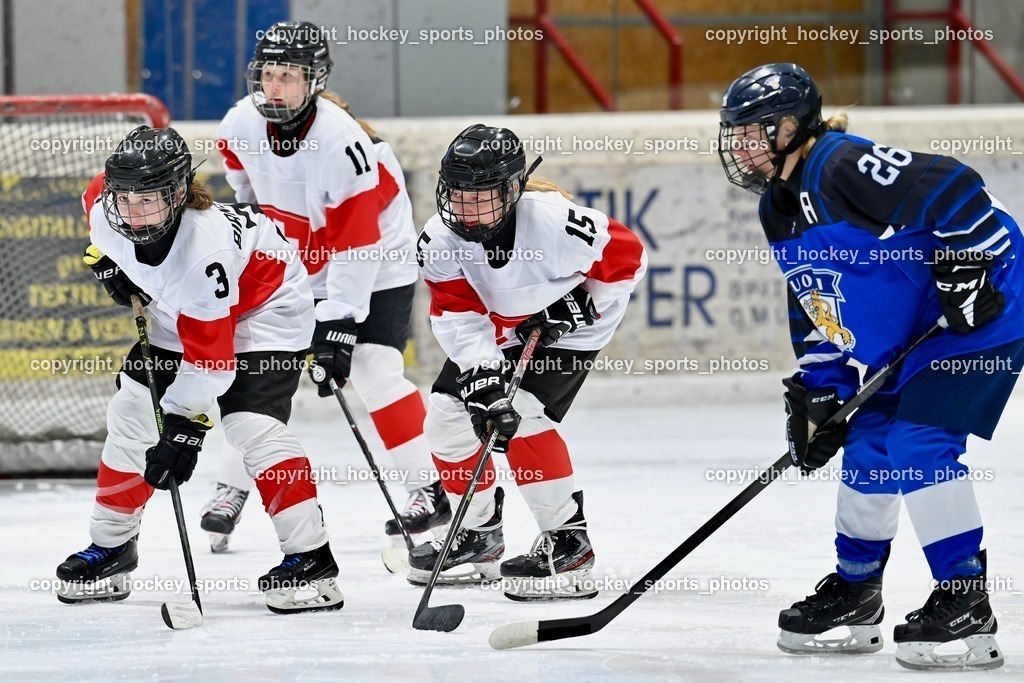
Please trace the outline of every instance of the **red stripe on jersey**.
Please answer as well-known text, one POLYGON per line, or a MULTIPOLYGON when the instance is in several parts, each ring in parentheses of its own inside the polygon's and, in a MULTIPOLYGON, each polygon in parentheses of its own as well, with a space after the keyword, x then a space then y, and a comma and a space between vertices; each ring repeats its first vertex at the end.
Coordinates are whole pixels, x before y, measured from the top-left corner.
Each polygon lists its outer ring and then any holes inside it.
POLYGON ((310 229, 309 218, 280 209, 268 204, 259 204, 260 208, 264 214, 280 225, 285 233, 286 237, 298 240, 300 248, 308 241, 310 229))
POLYGON ((123 472, 112 469, 106 463, 101 460, 98 471, 97 480, 96 500, 98 504, 113 511, 125 514, 136 514, 147 502, 155 489, 146 483, 142 475, 135 472, 123 472))
POLYGON ((295 457, 280 462, 263 471, 255 480, 266 510, 271 517, 299 503, 316 498, 316 488, 309 462, 306 457, 295 457))
POLYGON ((371 418, 386 449, 390 450, 408 442, 422 435, 426 411, 422 397, 418 390, 414 390, 404 397, 380 409, 370 412, 371 418))
POLYGON ((229 142, 225 139, 218 139, 216 142, 216 149, 221 153, 226 168, 230 170, 243 170, 243 166, 234 152, 229 147, 229 142))
POLYGON ((604 249, 600 260, 596 262, 586 274, 586 277, 608 283, 632 280, 640 267, 643 248, 635 234, 619 222, 609 218, 609 224, 608 228, 611 239, 604 249))
POLYGON ((238 318, 266 302, 284 283, 287 263, 265 252, 255 251, 238 279, 239 298, 226 317, 208 321, 200 320, 181 314, 177 322, 177 327, 184 351, 183 359, 198 367, 208 366, 212 369, 233 369, 235 360, 234 345, 234 334, 238 318))
POLYGON ((458 278, 453 280, 441 282, 425 281, 431 293, 431 303, 429 315, 437 317, 444 312, 473 312, 487 315, 487 310, 479 296, 465 278, 458 278))
POLYGON ((378 163, 379 180, 377 188, 380 201, 380 208, 382 212, 399 193, 400 189, 395 179, 388 170, 382 163, 378 163))
MULTIPOLYGON (((439 474, 442 487, 446 492, 456 495, 463 495, 467 490, 480 455, 482 454, 483 446, 481 446, 474 455, 459 462, 450 462, 443 460, 436 455, 432 454, 435 467, 439 474)), ((495 470, 492 459, 489 458, 476 489, 477 492, 488 489, 493 485, 495 477, 495 470)))
POLYGON ((503 316, 493 312, 488 315, 498 329, 507 328, 514 328, 524 321, 532 317, 531 315, 515 316, 503 316))
POLYGON ((87 217, 96 201, 100 196, 104 188, 104 181, 105 177, 104 173, 100 173, 90 182, 82 196, 83 208, 87 217))
POLYGON ((235 362, 234 339, 236 319, 233 314, 218 319, 205 321, 182 314, 177 318, 177 331, 183 347, 183 361, 190 363, 199 368, 208 368, 212 370, 233 370, 235 362))
POLYGON ((348 198, 336 207, 327 207, 325 225, 319 232, 325 232, 324 243, 332 251, 343 251, 376 244, 381 240, 378 218, 381 209, 380 196, 376 187, 348 198))
POLYGON ((564 478, 572 475, 573 471, 568 451, 565 442, 554 428, 534 435, 522 437, 514 437, 509 445, 507 460, 518 485, 522 486, 541 481, 549 481, 564 478))
POLYGON ((285 279, 287 265, 285 261, 277 258, 267 252, 255 251, 240 276, 238 281, 239 297, 238 303, 232 306, 231 314, 236 319, 263 304, 281 287, 285 279))
POLYGON ((263 212, 283 228, 286 237, 296 240, 300 258, 310 275, 317 273, 325 266, 330 254, 324 244, 325 231, 321 230, 315 233, 311 231, 308 218, 300 215, 285 211, 269 205, 261 204, 260 207, 263 212))

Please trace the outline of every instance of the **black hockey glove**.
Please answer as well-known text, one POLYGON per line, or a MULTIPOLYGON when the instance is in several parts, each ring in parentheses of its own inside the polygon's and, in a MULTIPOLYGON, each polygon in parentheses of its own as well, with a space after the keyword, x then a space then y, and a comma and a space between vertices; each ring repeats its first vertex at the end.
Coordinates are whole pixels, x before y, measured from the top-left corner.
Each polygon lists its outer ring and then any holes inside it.
POLYGON ((351 371, 353 350, 357 341, 358 329, 357 324, 352 317, 338 320, 317 322, 312 341, 312 362, 309 368, 310 377, 318 386, 318 396, 323 397, 332 396, 333 392, 329 386, 329 379, 333 377, 340 389, 346 383, 351 371))
POLYGON ((116 304, 128 307, 132 306, 130 298, 132 294, 138 295, 143 306, 148 305, 152 299, 140 288, 131 281, 117 265, 94 245, 90 244, 87 248, 83 257, 84 262, 92 269, 94 277, 101 283, 109 295, 116 304))
POLYGON ((787 414, 786 432, 791 461, 805 473, 824 466, 844 444, 847 436, 847 420, 824 432, 816 429, 839 410, 841 404, 836 389, 808 390, 797 376, 782 380, 787 390, 784 396, 787 414))
POLYGON ((521 421, 520 415, 516 412, 507 396, 507 383, 501 371, 480 366, 463 373, 457 379, 460 389, 460 395, 470 415, 475 434, 482 442, 487 443, 489 426, 493 426, 498 435, 493 451, 503 453, 507 452, 509 442, 515 434, 521 421))
POLYGON ((524 345, 532 330, 539 327, 542 331, 537 344, 547 347, 554 344, 565 335, 574 332, 583 327, 592 325, 600 318, 589 292, 581 286, 577 286, 567 294, 521 323, 516 328, 516 333, 524 345))
POLYGON ((1005 305, 1004 295, 992 285, 990 276, 994 259, 980 254, 975 258, 960 258, 950 259, 952 252, 937 250, 932 268, 938 291, 938 300, 949 326, 958 333, 968 333, 990 322, 1001 314, 1005 305))
POLYGON ((157 445, 148 449, 146 453, 146 467, 144 477, 147 483, 155 488, 165 490, 169 489, 169 480, 172 476, 179 484, 189 481, 196 465, 198 454, 202 448, 205 432, 212 428, 213 422, 203 413, 192 419, 174 414, 165 414, 163 418, 164 426, 163 433, 157 445))

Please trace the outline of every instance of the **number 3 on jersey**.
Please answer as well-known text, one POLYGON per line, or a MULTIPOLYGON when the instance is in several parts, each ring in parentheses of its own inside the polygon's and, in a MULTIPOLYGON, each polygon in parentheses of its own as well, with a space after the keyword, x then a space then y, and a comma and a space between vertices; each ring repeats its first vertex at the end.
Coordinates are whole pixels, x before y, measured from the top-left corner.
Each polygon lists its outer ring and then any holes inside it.
POLYGON ((214 295, 219 299, 226 298, 229 293, 229 285, 224 268, 219 262, 213 262, 205 270, 207 276, 213 278, 217 286, 214 295))

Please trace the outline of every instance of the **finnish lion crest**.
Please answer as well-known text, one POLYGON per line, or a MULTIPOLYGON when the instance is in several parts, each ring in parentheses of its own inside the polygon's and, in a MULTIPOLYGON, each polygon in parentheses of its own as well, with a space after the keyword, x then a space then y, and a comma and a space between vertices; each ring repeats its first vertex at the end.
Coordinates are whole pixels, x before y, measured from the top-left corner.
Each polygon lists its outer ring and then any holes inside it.
POLYGON ((828 270, 813 270, 807 266, 789 274, 789 282, 802 306, 811 320, 815 328, 831 343, 842 351, 851 351, 856 343, 856 339, 850 329, 843 325, 841 309, 841 305, 845 300, 838 286, 841 274, 828 270))
POLYGON ((832 343, 841 350, 851 350, 854 345, 853 334, 843 326, 832 310, 832 305, 826 300, 822 298, 817 290, 812 290, 808 298, 803 302, 803 306, 812 319, 814 326, 832 343))

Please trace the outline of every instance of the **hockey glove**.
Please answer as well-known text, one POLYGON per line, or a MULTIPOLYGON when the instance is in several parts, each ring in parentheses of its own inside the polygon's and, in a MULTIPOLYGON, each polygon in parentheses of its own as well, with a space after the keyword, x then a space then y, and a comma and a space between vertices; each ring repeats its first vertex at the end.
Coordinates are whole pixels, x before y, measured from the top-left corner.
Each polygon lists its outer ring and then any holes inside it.
POLYGON ((140 288, 131 281, 117 265, 94 245, 90 244, 87 248, 83 257, 84 262, 92 269, 94 277, 99 281, 116 304, 128 307, 132 307, 130 296, 134 294, 139 296, 143 307, 153 300, 140 288))
POLYGON ((488 429, 493 426, 498 435, 493 451, 507 453, 509 442, 515 434, 521 421, 520 415, 516 412, 507 396, 506 380, 501 371, 480 366, 461 374, 457 379, 460 389, 460 395, 470 415, 475 434, 485 444, 489 438, 488 429))
POLYGON ((516 333, 520 340, 525 344, 533 329, 540 327, 541 333, 538 342, 541 346, 551 346, 564 336, 584 327, 592 325, 600 318, 589 292, 581 286, 577 286, 567 294, 521 323, 516 328, 516 333))
POLYGON ((979 255, 975 258, 947 259, 951 253, 939 250, 935 255, 932 271, 936 282, 939 304, 950 327, 960 334, 968 333, 988 323, 1000 315, 1005 305, 1004 295, 991 284, 991 272, 994 259, 990 256, 979 255))
POLYGON ((836 389, 808 390, 797 375, 783 380, 787 390, 784 396, 787 414, 786 431, 789 451, 792 462, 806 473, 824 466, 844 444, 847 436, 847 421, 843 421, 827 431, 818 431, 818 427, 839 410, 841 404, 836 389))
POLYGON ((357 341, 358 329, 357 324, 352 317, 338 320, 317 322, 314 333, 311 350, 312 354, 312 362, 309 367, 310 378, 318 385, 318 396, 325 397, 334 395, 328 383, 332 377, 340 388, 346 383, 351 371, 353 350, 357 341))
POLYGON ((179 484, 189 481, 197 462, 197 457, 202 447, 205 433, 214 425, 204 413, 193 419, 174 414, 163 415, 164 428, 163 433, 157 445, 148 449, 146 453, 146 467, 144 477, 147 483, 155 488, 165 490, 169 489, 169 480, 172 476, 179 484))

